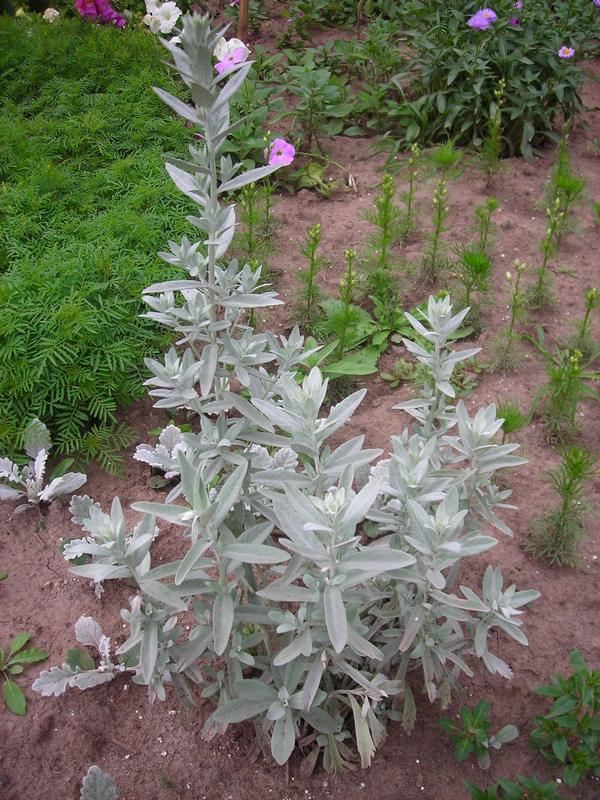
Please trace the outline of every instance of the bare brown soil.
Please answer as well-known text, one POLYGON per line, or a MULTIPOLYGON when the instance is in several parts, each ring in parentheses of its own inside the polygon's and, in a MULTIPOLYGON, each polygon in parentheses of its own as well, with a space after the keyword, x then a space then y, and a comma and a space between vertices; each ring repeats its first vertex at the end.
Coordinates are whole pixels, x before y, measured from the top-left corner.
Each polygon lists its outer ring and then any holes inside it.
MULTIPOLYGON (((119 681, 84 693, 74 689, 60 699, 42 699, 28 689, 38 668, 29 669, 19 680, 29 699, 28 715, 21 719, 3 710, 0 731, 0 799, 5 800, 73 800, 79 796, 79 781, 92 762, 110 771, 120 784, 122 800, 320 800, 327 798, 386 800, 463 800, 465 778, 486 786, 501 776, 511 778, 520 773, 551 779, 557 776, 526 743, 530 722, 547 704, 531 692, 555 671, 567 671, 571 649, 580 648, 594 668, 600 667, 600 539, 596 511, 590 515, 587 539, 580 545, 581 565, 575 569, 552 569, 527 557, 520 546, 534 517, 554 501, 544 478, 546 470, 557 462, 557 453, 546 441, 542 424, 535 420, 519 437, 530 463, 507 478, 519 510, 506 516, 516 535, 503 539, 492 552, 471 562, 460 581, 477 587, 487 561, 501 565, 506 582, 539 589, 543 595, 526 614, 525 630, 531 642, 528 650, 499 637, 495 648, 515 671, 512 682, 488 675, 480 664, 449 713, 484 696, 493 702, 492 717, 498 726, 514 722, 522 732, 518 740, 493 756, 491 770, 484 772, 470 762, 456 764, 452 745, 438 724, 440 711, 420 696, 416 728, 411 738, 394 724, 370 771, 354 771, 336 780, 319 770, 309 781, 300 779, 296 760, 287 771, 249 760, 253 728, 238 725, 223 738, 204 743, 199 732, 211 706, 202 702, 193 713, 181 711, 173 695, 163 704, 149 706, 143 688, 119 681)), ((118 611, 126 602, 128 587, 111 584, 100 602, 85 581, 70 576, 57 548, 62 536, 74 534, 66 506, 56 503, 49 511, 45 530, 38 532, 35 511, 13 518, 11 504, 0 505, 0 566, 11 574, 0 586, 0 644, 23 629, 35 632, 35 644, 50 651, 47 666, 62 662, 74 643, 73 624, 82 613, 93 615, 117 642, 125 636, 118 611)), ((370 154, 369 142, 339 138, 332 143, 331 157, 352 169, 359 191, 337 194, 327 202, 305 190, 295 197, 281 197, 275 210, 280 226, 273 242, 275 281, 285 300, 293 301, 299 248, 309 226, 320 220, 324 234, 323 249, 333 264, 323 275, 322 286, 332 294, 342 274, 344 248, 363 249, 370 227, 362 215, 371 206, 383 159, 370 154)), ((577 212, 577 228, 565 237, 553 267, 558 305, 552 312, 538 317, 551 335, 562 336, 582 310, 584 288, 599 283, 599 229, 590 212, 591 199, 600 200, 600 159, 591 146, 600 133, 600 87, 590 82, 584 96, 589 110, 571 138, 573 166, 588 179, 588 196, 577 212)), ((538 244, 547 224, 539 204, 553 158, 550 152, 530 165, 518 159, 507 161, 491 192, 501 200, 495 250, 494 303, 487 313, 480 341, 483 362, 492 336, 507 321, 505 272, 517 257, 531 264, 538 263, 538 244)), ((400 431, 409 420, 391 407, 407 395, 407 388, 393 390, 377 376, 359 382, 368 388, 367 398, 343 434, 365 433, 367 446, 387 447, 390 434, 400 431)), ((545 376, 540 358, 530 348, 520 368, 512 375, 485 375, 466 403, 474 408, 498 398, 512 398, 526 408, 545 376)), ((474 209, 487 195, 478 167, 469 164, 450 187, 450 243, 469 240, 474 209)), ((107 507, 117 493, 126 509, 134 500, 157 496, 147 487, 145 466, 131 460, 131 447, 123 480, 92 469, 84 491, 107 507)), ((164 423, 164 417, 144 401, 126 415, 145 442, 148 430, 164 423)), ((600 420, 597 406, 591 402, 582 407, 582 443, 596 451, 600 444, 600 420)), ((600 798, 600 781, 590 779, 564 794, 573 800, 600 798)), ((425 297, 427 291, 411 278, 406 284, 407 305, 425 297)), ((279 332, 289 328, 289 314, 271 316, 268 327, 279 332)), ((166 532, 157 545, 158 560, 177 547, 166 532)), ((422 237, 397 256, 414 260, 423 247, 422 237)), ((590 501, 600 507, 600 477, 590 487, 590 501)), ((431 183, 422 187, 423 200, 431 195, 431 183)), ((422 228, 429 226, 427 211, 422 212, 422 228)), ((390 361, 404 352, 391 349, 390 361)))

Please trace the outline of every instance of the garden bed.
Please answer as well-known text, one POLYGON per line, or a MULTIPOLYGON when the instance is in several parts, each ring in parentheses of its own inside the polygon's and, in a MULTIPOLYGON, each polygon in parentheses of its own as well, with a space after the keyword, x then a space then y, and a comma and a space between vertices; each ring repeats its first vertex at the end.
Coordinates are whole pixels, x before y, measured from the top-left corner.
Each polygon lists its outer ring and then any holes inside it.
MULTIPOLYGON (((399 724, 392 724, 370 770, 350 772, 335 780, 320 769, 304 780, 294 756, 287 771, 250 760, 252 725, 232 727, 224 737, 203 742, 200 727, 212 710, 210 702, 201 702, 195 711, 183 711, 170 693, 165 703, 147 704, 145 690, 119 680, 86 694, 75 690, 57 700, 35 696, 21 680, 30 704, 27 717, 4 714, 0 738, 0 794, 4 800, 61 800, 78 797, 78 785, 89 764, 97 763, 116 777, 124 800, 182 800, 370 798, 385 800, 459 800, 465 796, 464 779, 488 786, 495 778, 534 774, 550 780, 557 776, 526 743, 531 719, 546 708, 545 700, 531 693, 555 672, 567 672, 570 651, 578 647, 594 668, 600 664, 600 534, 591 517, 578 568, 551 568, 524 554, 521 545, 534 518, 553 503, 553 493, 544 480, 546 470, 557 463, 557 452, 546 440, 543 424, 536 419, 517 436, 529 464, 505 476, 519 510, 505 514, 515 538, 502 538, 491 560, 502 567, 506 582, 538 589, 543 595, 527 612, 524 625, 530 648, 518 647, 503 637, 495 643, 497 652, 515 672, 511 682, 480 670, 464 684, 463 703, 473 704, 483 696, 492 702, 492 718, 498 727, 513 722, 522 732, 518 740, 493 755, 491 770, 484 772, 470 762, 456 763, 453 746, 439 724, 439 706, 431 706, 415 684, 418 714, 414 734, 407 736, 399 724)), ((25 629, 35 633, 35 644, 49 651, 49 664, 62 663, 73 644, 73 625, 81 614, 93 615, 116 640, 123 636, 116 625, 120 608, 127 605, 128 586, 111 584, 100 602, 85 580, 72 577, 58 549, 61 538, 74 532, 67 506, 54 503, 40 532, 34 509, 12 519, 10 504, 0 504, 0 567, 10 574, 0 586, 0 642, 25 629)), ((344 271, 344 249, 361 250, 372 226, 364 219, 379 185, 384 158, 368 153, 369 142, 337 137, 328 149, 332 159, 351 170, 357 191, 337 192, 327 201, 306 190, 278 198, 274 213, 278 224, 269 261, 276 290, 291 303, 298 289, 295 274, 302 261, 298 251, 310 226, 320 221, 323 233, 322 251, 332 263, 319 280, 327 293, 333 295, 344 271)), ((555 154, 549 151, 529 165, 521 159, 507 159, 490 192, 500 200, 494 249, 493 303, 485 313, 482 333, 477 340, 483 362, 494 334, 507 323, 507 272, 516 257, 532 265, 539 262, 538 244, 548 224, 540 204, 555 154)), ((572 321, 582 315, 584 288, 598 284, 599 229, 587 199, 577 210, 578 227, 565 235, 553 268, 557 307, 536 317, 551 337, 563 337, 572 321)), ((408 416, 391 408, 411 395, 407 387, 393 389, 377 375, 357 380, 369 393, 344 431, 344 438, 364 433, 367 447, 388 447, 389 436, 409 424, 408 416)), ((527 408, 545 376, 541 357, 529 346, 524 361, 514 374, 482 374, 465 401, 469 409, 507 398, 527 408)), ((147 485, 148 469, 131 458, 133 447, 126 453, 124 477, 111 476, 92 468, 84 491, 107 508, 117 493, 126 511, 131 502, 158 497, 147 485)), ((469 240, 474 208, 488 196, 479 167, 472 164, 449 184, 451 243, 469 240)), ((600 110, 584 113, 569 140, 573 169, 586 177, 590 200, 598 201, 600 162, 593 143, 600 138, 600 110)), ((139 442, 148 440, 148 431, 165 424, 167 418, 144 399, 122 417, 136 429, 139 442)), ((581 440, 585 448, 596 451, 600 443, 600 417, 595 403, 582 403, 581 440)), ((155 549, 158 559, 181 557, 184 552, 165 526, 155 549)), ((600 779, 587 778, 565 795, 573 800, 593 800, 600 795, 600 779)), ((478 586, 488 558, 479 555, 461 576, 461 583, 478 586)), ((276 333, 290 330, 290 308, 266 316, 263 325, 276 333)), ((404 305, 408 309, 428 295, 428 288, 413 280, 404 305)), ((583 91, 587 107, 600 107, 600 86, 590 80, 583 91)), ((402 251, 408 260, 422 252, 423 241, 417 238, 402 251)), ((600 478, 588 486, 592 505, 600 504, 600 478)), ((384 359, 392 361, 407 354, 403 347, 391 345, 384 359)), ((423 186, 423 196, 431 194, 430 184, 423 186)), ((462 705, 454 698, 451 714, 462 705)), ((600 76, 599 62, 589 68, 600 76)))

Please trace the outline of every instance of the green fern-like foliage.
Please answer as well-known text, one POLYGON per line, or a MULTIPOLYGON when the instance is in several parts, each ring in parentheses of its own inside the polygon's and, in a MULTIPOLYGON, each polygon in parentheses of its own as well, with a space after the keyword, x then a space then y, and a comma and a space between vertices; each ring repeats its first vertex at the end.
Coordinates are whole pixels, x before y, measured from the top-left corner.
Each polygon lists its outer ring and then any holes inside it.
POLYGON ((139 318, 141 289, 153 282, 174 277, 155 252, 184 231, 185 204, 164 171, 162 152, 185 153, 187 135, 183 124, 166 111, 149 87, 156 84, 175 94, 181 92, 161 62, 163 55, 155 37, 140 29, 118 30, 73 19, 49 25, 41 21, 4 18, 0 20, 0 95, 5 99, 0 114, 0 393, 0 453, 9 455, 18 450, 23 427, 35 415, 49 426, 57 450, 97 459, 108 469, 119 467, 118 449, 128 443, 125 429, 115 427, 116 412, 143 394, 143 358, 165 350, 165 337, 153 324, 139 318))

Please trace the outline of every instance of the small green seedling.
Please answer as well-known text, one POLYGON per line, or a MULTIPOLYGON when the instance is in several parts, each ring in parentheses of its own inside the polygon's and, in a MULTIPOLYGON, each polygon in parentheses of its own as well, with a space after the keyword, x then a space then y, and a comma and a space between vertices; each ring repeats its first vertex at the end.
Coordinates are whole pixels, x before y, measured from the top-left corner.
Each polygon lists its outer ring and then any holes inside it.
POLYGON ((440 273, 446 266, 446 260, 443 254, 443 242, 441 238, 442 234, 446 229, 445 222, 449 214, 449 208, 447 204, 448 192, 446 180, 442 177, 438 182, 433 196, 431 205, 433 226, 429 239, 429 246, 424 256, 421 268, 422 277, 430 284, 435 283, 440 273))
POLYGON ((326 259, 319 255, 318 251, 322 238, 321 225, 317 223, 309 229, 306 241, 300 251, 307 261, 307 266, 299 270, 298 274, 299 284, 299 299, 296 309, 296 313, 306 332, 310 334, 314 332, 316 324, 321 317, 320 303, 323 297, 323 293, 317 282, 317 276, 326 264, 326 259))
POLYGON ((449 140, 444 144, 435 149, 431 156, 432 163, 437 171, 444 175, 454 176, 457 168, 464 154, 462 149, 455 148, 453 142, 449 140))
POLYGON ((499 209, 500 203, 498 199, 494 197, 488 197, 484 203, 476 208, 475 212, 477 236, 477 249, 484 254, 488 254, 491 235, 494 229, 494 225, 492 221, 492 216, 495 211, 499 209))
POLYGON ((589 775, 600 776, 600 669, 590 670, 581 652, 576 650, 571 653, 572 674, 567 677, 554 674, 550 683, 535 689, 536 693, 553 700, 553 705, 544 715, 535 719, 535 726, 530 738, 530 744, 544 756, 549 763, 563 765, 562 779, 567 786, 573 787, 589 775))
POLYGON ((24 650, 23 648, 31 638, 33 634, 29 633, 21 633, 14 637, 10 645, 8 653, 4 654, 4 650, 0 648, 0 673, 4 681, 3 690, 4 700, 7 706, 14 714, 22 716, 26 714, 27 706, 27 699, 19 686, 12 677, 21 674, 28 665, 43 661, 49 656, 47 652, 35 648, 24 650))
POLYGON ((595 474, 595 457, 580 447, 572 446, 561 451, 561 464, 554 470, 549 473, 550 481, 560 500, 556 507, 545 512, 534 522, 524 546, 526 551, 538 558, 545 558, 554 566, 576 566, 579 560, 576 547, 577 541, 585 535, 585 516, 589 508, 585 498, 585 485, 595 474))
POLYGON ((592 334, 591 327, 591 315, 593 311, 600 307, 600 293, 597 288, 590 287, 584 292, 585 308, 584 316, 576 322, 574 332, 568 340, 568 346, 581 352, 584 363, 591 363, 597 358, 598 354, 599 348, 592 334))
POLYGON ((505 79, 501 78, 494 92, 494 100, 490 105, 490 114, 488 126, 481 148, 481 157, 486 186, 490 186, 494 178, 501 169, 502 163, 501 157, 503 148, 502 133, 502 110, 506 85, 505 79))
POLYGON ((521 411, 517 403, 509 401, 498 401, 497 406, 497 410, 498 418, 503 418, 502 429, 502 444, 515 433, 524 428, 529 423, 529 417, 521 411))
POLYGON ((600 373, 586 369, 581 351, 562 347, 556 343, 552 352, 548 349, 542 327, 536 325, 537 340, 529 335, 524 336, 534 344, 545 360, 547 380, 536 393, 532 407, 532 415, 539 409, 546 426, 549 441, 564 444, 572 440, 579 434, 580 426, 577 417, 580 403, 587 399, 599 400, 598 392, 587 382, 598 380, 600 373))
POLYGON ((460 721, 448 718, 441 719, 440 723, 456 747, 456 757, 458 761, 463 761, 471 754, 475 755, 481 768, 486 769, 490 767, 490 749, 500 749, 502 745, 515 740, 518 735, 518 729, 513 725, 506 725, 495 734, 490 735, 491 722, 489 718, 490 703, 482 698, 472 710, 462 706, 460 710, 460 721))
POLYGON ((526 265, 523 261, 515 260, 515 274, 507 271, 506 276, 509 286, 509 301, 510 319, 507 327, 498 333, 492 345, 492 350, 489 370, 507 372, 515 368, 520 362, 522 355, 519 343, 520 334, 515 331, 516 322, 525 318, 525 295, 521 287, 522 276, 526 269, 526 265))
POLYGON ((460 253, 460 257, 456 267, 455 277, 460 286, 459 294, 462 306, 470 308, 465 320, 477 331, 481 331, 483 307, 488 301, 490 290, 490 280, 492 272, 492 263, 488 256, 481 249, 463 249, 460 253))
POLYGON ((408 361, 402 358, 395 361, 391 372, 385 371, 380 372, 380 378, 389 383, 391 389, 398 388, 402 383, 416 380, 419 375, 425 377, 419 369, 418 363, 408 361))

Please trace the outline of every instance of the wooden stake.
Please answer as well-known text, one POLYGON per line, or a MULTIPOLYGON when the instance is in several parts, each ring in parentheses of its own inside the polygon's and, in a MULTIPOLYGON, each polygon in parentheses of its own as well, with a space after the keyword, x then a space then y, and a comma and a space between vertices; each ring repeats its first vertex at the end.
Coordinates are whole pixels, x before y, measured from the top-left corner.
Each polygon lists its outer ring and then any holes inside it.
POLYGON ((249 0, 240 0, 239 5, 238 25, 237 34, 237 38, 245 43, 247 42, 249 19, 249 0))

